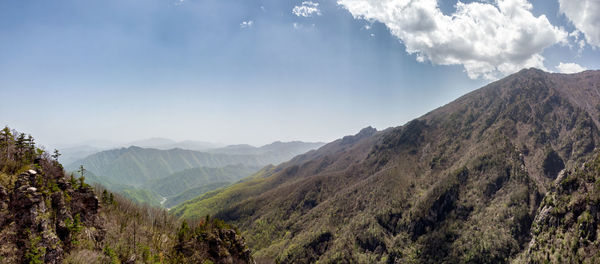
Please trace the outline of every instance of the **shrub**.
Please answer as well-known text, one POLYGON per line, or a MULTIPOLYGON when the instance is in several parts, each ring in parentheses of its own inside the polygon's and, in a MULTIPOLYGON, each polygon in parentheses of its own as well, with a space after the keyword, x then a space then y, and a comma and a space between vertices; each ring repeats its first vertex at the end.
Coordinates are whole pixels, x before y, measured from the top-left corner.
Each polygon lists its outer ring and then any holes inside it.
POLYGON ((24 257, 25 259, 25 263, 32 264, 40 264, 44 263, 43 258, 45 256, 46 250, 44 247, 38 246, 39 242, 41 241, 41 237, 39 236, 31 236, 31 234, 30 233, 29 247, 24 257))

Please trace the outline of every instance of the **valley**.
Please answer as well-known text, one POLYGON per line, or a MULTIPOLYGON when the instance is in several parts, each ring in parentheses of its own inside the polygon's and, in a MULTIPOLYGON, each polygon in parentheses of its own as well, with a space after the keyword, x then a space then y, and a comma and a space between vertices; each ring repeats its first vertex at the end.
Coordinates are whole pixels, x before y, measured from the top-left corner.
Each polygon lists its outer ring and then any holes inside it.
MULTIPOLYGON (((133 146, 96 152, 80 158, 65 167, 66 170, 78 174, 81 165, 85 170, 84 175, 88 182, 101 184, 111 190, 119 193, 139 203, 146 203, 153 206, 164 206, 168 208, 207 192, 228 185, 251 175, 267 165, 278 164, 306 151, 320 147, 324 143, 309 143, 297 142, 276 142, 260 147, 255 147, 248 145, 235 145, 198 151, 177 148, 167 149, 145 148, 133 146)), ((173 146, 172 141, 152 139, 144 142, 139 141, 142 145, 159 146, 173 146)), ((193 148, 200 143, 193 143, 189 148, 193 148)), ((210 147, 209 142, 204 144, 210 147)))

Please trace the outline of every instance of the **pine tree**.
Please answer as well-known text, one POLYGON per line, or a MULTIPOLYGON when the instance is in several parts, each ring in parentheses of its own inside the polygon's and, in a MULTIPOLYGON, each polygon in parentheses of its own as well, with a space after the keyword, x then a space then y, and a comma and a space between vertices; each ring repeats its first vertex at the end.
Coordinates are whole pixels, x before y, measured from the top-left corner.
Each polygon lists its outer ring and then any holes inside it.
POLYGON ((2 154, 5 154, 4 159, 6 161, 10 160, 10 148, 13 143, 12 142, 14 141, 14 137, 9 127, 5 126, 0 133, 1 138, 0 145, 1 143, 0 148, 4 149, 6 151, 2 154))
POLYGON ((61 155, 57 149, 55 149, 52 156, 51 156, 54 160, 58 161, 59 156, 61 156, 61 155))
POLYGON ((85 179, 85 173, 86 171, 83 165, 80 165, 80 167, 78 171, 80 174, 79 182, 80 180, 79 188, 83 188, 85 185, 84 181, 85 179))

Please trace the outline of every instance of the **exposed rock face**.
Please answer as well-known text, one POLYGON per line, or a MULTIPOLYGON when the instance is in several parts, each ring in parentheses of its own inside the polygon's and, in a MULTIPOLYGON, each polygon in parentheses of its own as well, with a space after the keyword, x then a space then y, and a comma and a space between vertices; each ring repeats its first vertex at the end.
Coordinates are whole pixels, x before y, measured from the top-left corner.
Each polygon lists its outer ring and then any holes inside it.
POLYGON ((186 262, 193 263, 201 263, 205 260, 210 260, 215 263, 226 264, 251 263, 255 263, 251 256, 251 252, 248 248, 243 238, 232 229, 223 229, 219 228, 208 232, 203 232, 195 235, 189 239, 180 242, 177 247, 178 251, 182 253, 186 262))
POLYGON ((72 213, 76 215, 79 214, 83 221, 93 221, 98 212, 99 206, 98 199, 92 189, 88 188, 79 189, 73 193, 72 197, 73 199, 71 206, 72 213))
POLYGON ((65 179, 61 171, 59 175, 42 173, 38 171, 30 170, 17 176, 13 190, 9 193, 4 187, 0 186, 0 239, 4 242, 0 249, 0 260, 11 262, 24 262, 63 263, 64 252, 69 250, 73 237, 82 227, 93 226, 99 231, 94 234, 97 239, 102 239, 102 229, 97 220, 98 202, 91 188, 85 186, 74 189, 69 181, 65 179))
POLYGON ((600 154, 594 160, 586 162, 581 168, 561 172, 560 180, 556 182, 554 188, 546 196, 540 206, 540 210, 533 223, 532 237, 524 252, 514 262, 527 263, 596 263, 600 262, 600 257, 597 253, 600 249, 597 237, 599 232, 600 214, 600 154))
POLYGON ((376 129, 370 126, 360 130, 356 135, 350 136, 345 136, 342 140, 341 144, 351 144, 356 142, 364 138, 369 137, 376 133, 377 131, 376 129))
POLYGON ((45 263, 62 263, 63 249, 59 246, 59 240, 52 228, 49 216, 49 209, 46 205, 42 194, 37 188, 32 186, 35 182, 36 174, 33 170, 20 175, 15 185, 10 202, 10 207, 11 215, 15 221, 18 234, 25 235, 20 242, 27 246, 28 240, 37 240, 37 238, 31 238, 37 234, 41 234, 41 239, 34 245, 30 244, 29 247, 33 247, 44 248, 46 253, 43 258, 45 263))

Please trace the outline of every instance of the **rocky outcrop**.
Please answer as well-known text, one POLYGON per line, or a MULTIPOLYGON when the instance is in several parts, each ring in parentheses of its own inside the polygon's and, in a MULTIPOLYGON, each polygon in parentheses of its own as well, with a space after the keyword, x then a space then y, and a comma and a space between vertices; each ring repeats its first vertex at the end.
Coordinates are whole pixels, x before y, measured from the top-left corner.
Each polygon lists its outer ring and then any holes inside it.
POLYGON ((45 198, 39 189, 40 186, 34 187, 38 176, 36 171, 29 171, 29 172, 19 175, 12 194, 10 202, 10 210, 15 221, 17 232, 22 235, 18 242, 31 250, 44 249, 45 253, 43 257, 44 263, 62 263, 63 250, 59 245, 59 240, 55 233, 51 224, 50 213, 51 208, 46 207, 45 198))
POLYGON ((551 191, 547 193, 534 220, 531 231, 532 237, 524 251, 515 262, 524 263, 597 263, 600 259, 597 253, 600 249, 597 236, 600 231, 600 154, 595 159, 587 162, 580 168, 573 170, 565 170, 561 172, 551 191))
POLYGON ((77 178, 72 174, 67 176, 62 166, 57 160, 58 153, 52 156, 35 147, 31 139, 25 144, 12 138, 23 138, 22 134, 12 132, 17 136, 13 136, 7 127, 0 132, 0 183, 0 264, 9 263, 47 263, 51 264, 70 263, 229 263, 254 263, 249 250, 240 234, 231 226, 220 220, 207 217, 204 223, 191 232, 184 220, 180 236, 173 227, 183 223, 168 214, 166 210, 139 205, 119 195, 101 189, 101 204, 94 189, 85 182, 85 177, 77 178), (177 233, 179 240, 174 239, 177 233))
POLYGON ((369 137, 378 132, 377 131, 376 129, 370 126, 360 130, 356 135, 350 136, 346 136, 342 138, 341 143, 343 145, 350 145, 357 142, 362 139, 365 138, 369 137))
POLYGON ((202 222, 193 232, 185 228, 180 229, 178 234, 179 238, 179 242, 175 248, 183 262, 188 263, 202 263, 206 260, 212 261, 212 263, 227 264, 240 264, 255 263, 251 255, 251 252, 242 236, 221 221, 216 219, 211 222, 202 222))
MULTIPOLYGON (((4 244, 0 249, 0 259, 16 262, 35 263, 62 263, 65 254, 70 248, 75 236, 84 228, 91 227, 95 230, 94 238, 102 240, 102 229, 97 219, 97 213, 99 208, 98 200, 89 186, 80 183, 75 189, 72 183, 65 178, 63 173, 44 173, 45 169, 29 170, 18 175, 11 192, 0 185, 0 238, 4 244)), ((48 172, 52 172, 52 167, 48 167, 48 172)))

